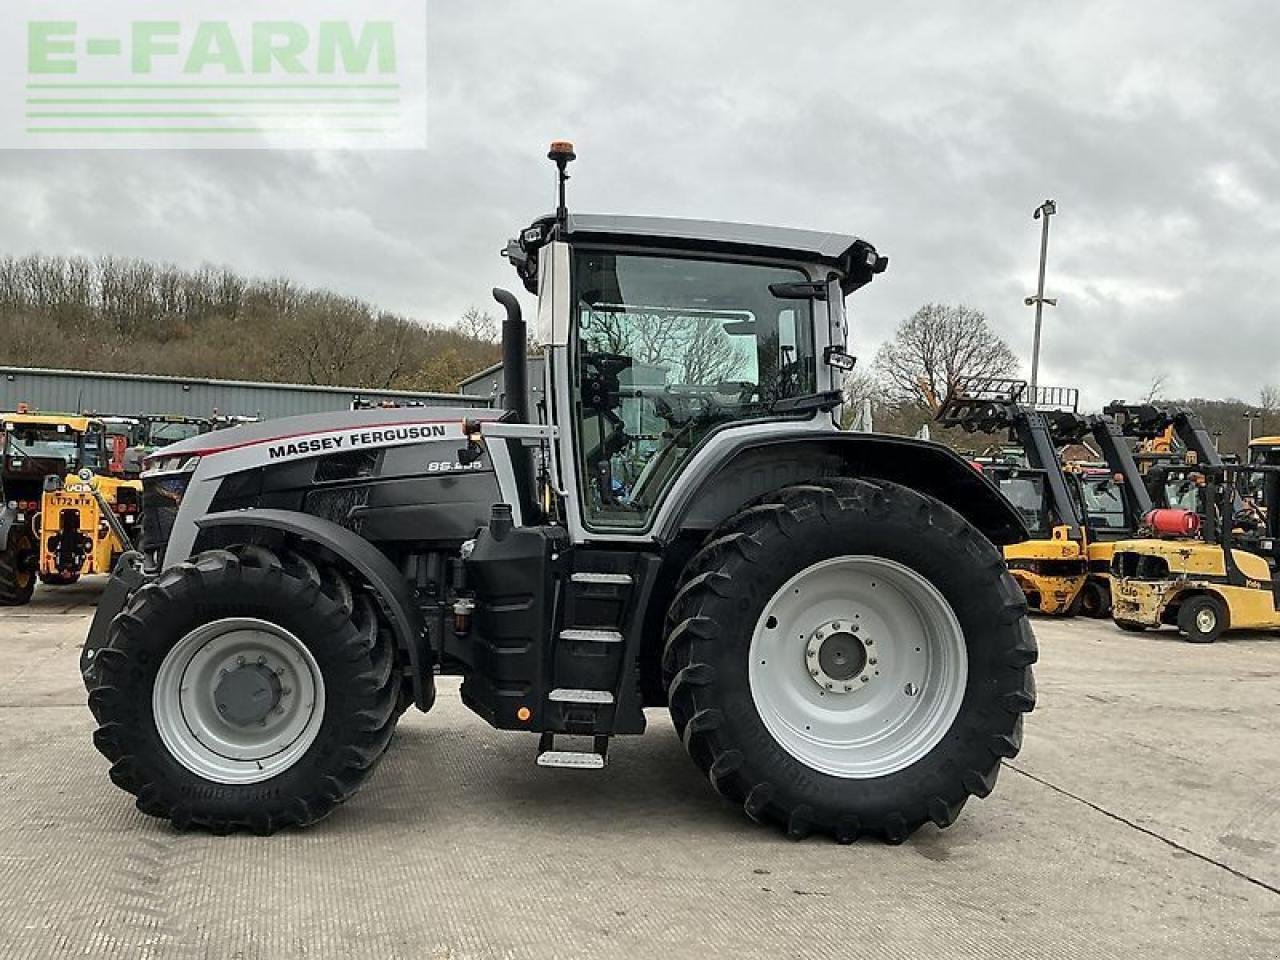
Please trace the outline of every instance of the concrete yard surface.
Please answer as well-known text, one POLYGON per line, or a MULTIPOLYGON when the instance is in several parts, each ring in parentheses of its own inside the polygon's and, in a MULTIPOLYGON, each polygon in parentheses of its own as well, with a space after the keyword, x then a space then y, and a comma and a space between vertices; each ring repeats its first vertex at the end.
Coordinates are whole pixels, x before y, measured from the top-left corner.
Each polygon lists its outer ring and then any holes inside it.
POLYGON ((647 736, 616 741, 604 772, 544 770, 534 767, 535 738, 492 731, 461 705, 455 681, 443 681, 438 707, 428 716, 407 715, 385 760, 355 799, 317 827, 267 838, 182 834, 141 814, 107 779, 107 763, 91 746, 92 726, 76 664, 100 581, 63 589, 41 589, 31 607, 0 613, 0 957, 241 958, 840 958, 1274 958, 1280 956, 1280 638, 1234 636, 1203 648, 1183 643, 1172 633, 1125 635, 1108 622, 1038 620, 1040 707, 1028 719, 1024 752, 1006 767, 993 797, 971 803, 949 831, 927 827, 900 848, 862 842, 846 848, 817 838, 797 844, 750 822, 715 796, 683 751, 663 711, 653 711, 647 736))

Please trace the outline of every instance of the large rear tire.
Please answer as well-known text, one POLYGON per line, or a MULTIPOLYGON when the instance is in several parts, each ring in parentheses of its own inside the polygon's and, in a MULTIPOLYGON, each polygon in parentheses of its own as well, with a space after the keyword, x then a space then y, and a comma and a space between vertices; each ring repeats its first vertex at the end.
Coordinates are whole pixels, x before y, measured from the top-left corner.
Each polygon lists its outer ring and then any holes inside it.
POLYGON ((755 819, 780 824, 793 839, 818 831, 847 843, 864 834, 899 843, 926 822, 950 826, 970 795, 987 796, 994 787, 1001 760, 1018 754, 1023 716, 1036 702, 1031 666, 1038 657, 1024 598, 994 546, 952 509, 933 499, 886 481, 831 480, 822 485, 789 487, 726 522, 692 560, 672 606, 664 663, 673 722, 692 757, 717 790, 755 819))
POLYGON ((178 566, 139 590, 111 625, 109 645, 100 652, 88 702, 99 724, 94 744, 112 763, 111 780, 136 797, 139 810, 183 828, 199 827, 221 834, 244 828, 265 835, 287 826, 309 826, 353 795, 384 752, 393 734, 400 683, 395 653, 368 597, 355 590, 341 573, 295 552, 277 555, 260 547, 243 547, 236 553, 214 550, 178 566))
POLYGON ((20 529, 12 531, 5 549, 0 552, 0 606, 10 607, 23 606, 30 602, 34 593, 36 582, 36 576, 29 568, 35 547, 34 541, 29 532, 20 529))

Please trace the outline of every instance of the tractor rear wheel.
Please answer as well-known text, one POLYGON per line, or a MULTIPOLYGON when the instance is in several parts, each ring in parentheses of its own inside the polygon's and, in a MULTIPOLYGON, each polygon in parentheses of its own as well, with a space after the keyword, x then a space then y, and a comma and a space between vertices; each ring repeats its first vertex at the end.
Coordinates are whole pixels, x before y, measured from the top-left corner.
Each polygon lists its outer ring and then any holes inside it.
POLYGON ((214 550, 169 570, 137 592, 111 626, 109 646, 100 651, 89 703, 99 724, 94 744, 112 763, 112 782, 136 796, 138 809, 183 828, 197 827, 223 834, 242 828, 261 834, 316 822, 354 794, 386 749, 394 730, 400 679, 372 603, 335 568, 321 566, 299 552, 276 553, 252 545, 234 552, 214 550))
POLYGON ((29 603, 33 595, 37 577, 31 569, 34 558, 35 545, 32 536, 25 530, 14 530, 10 534, 6 549, 0 552, 0 606, 22 606, 29 603))
POLYGON ((672 607, 664 664, 673 721, 692 757, 718 791, 758 820, 777 823, 795 840, 815 831, 848 843, 862 834, 900 843, 926 821, 948 827, 971 794, 986 797, 994 787, 1002 758, 1016 756, 1022 742, 1022 715, 1035 706, 1031 666, 1038 657, 1024 598, 995 547, 957 513, 936 500, 888 482, 842 479, 784 489, 725 523, 692 560, 672 607))

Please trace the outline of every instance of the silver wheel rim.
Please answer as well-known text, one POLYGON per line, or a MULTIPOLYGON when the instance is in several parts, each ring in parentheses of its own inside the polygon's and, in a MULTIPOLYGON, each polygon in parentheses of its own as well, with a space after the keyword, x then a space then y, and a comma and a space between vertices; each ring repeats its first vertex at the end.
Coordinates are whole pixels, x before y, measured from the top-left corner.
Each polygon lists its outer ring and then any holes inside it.
POLYGON ((781 587, 766 604, 752 636, 749 678, 752 697, 764 726, 783 749, 806 766, 847 780, 881 777, 903 770, 923 758, 944 738, 958 714, 967 684, 967 652, 963 632, 950 605, 933 584, 909 567, 880 557, 848 556, 826 560, 802 570, 781 587))
POLYGON ((1204 607, 1196 612, 1196 626, 1201 633, 1207 634, 1212 632, 1215 628, 1217 624, 1217 614, 1210 608, 1204 607))
POLYGON ((324 714, 324 681, 318 665, 307 647, 289 631, 276 624, 252 618, 227 618, 207 623, 183 637, 167 654, 157 673, 152 698, 156 729, 170 754, 188 770, 208 780, 225 784, 249 784, 264 781, 290 768, 307 752, 319 733, 324 714))

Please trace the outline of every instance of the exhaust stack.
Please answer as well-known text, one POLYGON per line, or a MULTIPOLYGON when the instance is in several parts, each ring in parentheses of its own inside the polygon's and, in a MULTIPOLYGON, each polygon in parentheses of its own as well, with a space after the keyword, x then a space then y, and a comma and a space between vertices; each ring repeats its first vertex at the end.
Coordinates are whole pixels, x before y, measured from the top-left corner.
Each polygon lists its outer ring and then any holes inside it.
POLYGON ((504 309, 506 313, 502 330, 502 347, 503 369, 507 409, 513 422, 530 423, 527 364, 527 332, 520 305, 512 293, 496 287, 492 292, 494 298, 504 309))

